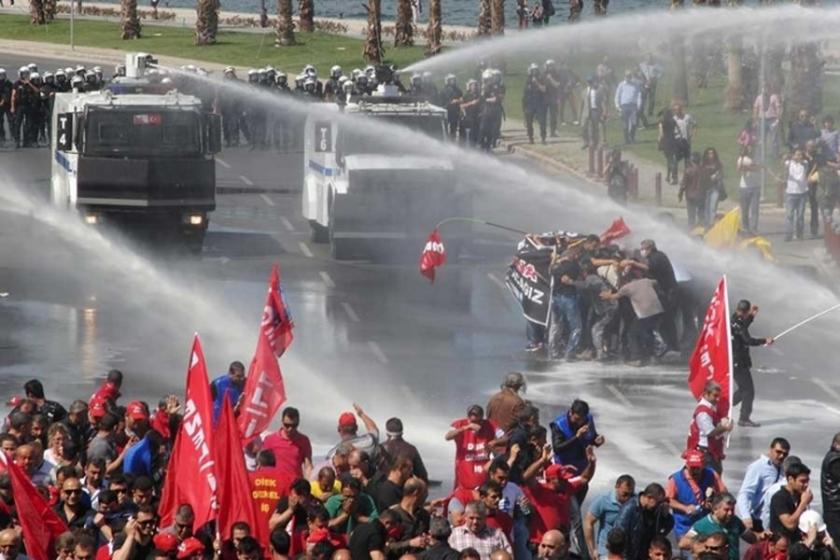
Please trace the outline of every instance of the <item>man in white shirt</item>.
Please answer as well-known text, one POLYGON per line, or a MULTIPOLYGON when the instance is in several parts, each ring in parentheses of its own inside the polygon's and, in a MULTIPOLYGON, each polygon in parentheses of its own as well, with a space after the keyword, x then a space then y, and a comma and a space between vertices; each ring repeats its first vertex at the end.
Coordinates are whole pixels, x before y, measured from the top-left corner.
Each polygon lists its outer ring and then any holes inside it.
POLYGON ((634 142, 638 116, 638 112, 641 108, 642 99, 641 96, 641 88, 634 78, 632 72, 628 70, 625 74, 624 80, 618 84, 615 93, 614 103, 616 108, 621 114, 623 125, 625 143, 630 144, 634 142))
POLYGON ((745 146, 736 163, 737 170, 740 176, 739 184, 741 217, 742 229, 752 235, 756 235, 759 216, 759 209, 761 193, 760 165, 756 163, 752 157, 752 150, 751 146, 745 146))
POLYGON ((784 162, 787 172, 785 198, 786 216, 786 224, 785 241, 791 241, 794 237, 798 240, 802 240, 804 231, 804 217, 808 191, 808 175, 810 168, 809 160, 806 160, 803 149, 796 149, 791 159, 784 162))

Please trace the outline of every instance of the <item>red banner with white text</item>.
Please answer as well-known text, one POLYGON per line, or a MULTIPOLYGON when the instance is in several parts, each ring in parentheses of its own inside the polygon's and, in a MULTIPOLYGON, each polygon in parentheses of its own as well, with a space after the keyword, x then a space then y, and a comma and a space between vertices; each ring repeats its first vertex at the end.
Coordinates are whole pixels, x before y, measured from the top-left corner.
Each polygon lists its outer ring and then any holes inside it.
POLYGON ((694 350, 689 360, 689 374, 688 383, 694 397, 699 399, 707 382, 712 380, 721 385, 721 397, 718 403, 718 410, 722 417, 730 417, 733 387, 732 374, 732 357, 727 282, 725 275, 718 284, 706 313, 703 325, 694 350))

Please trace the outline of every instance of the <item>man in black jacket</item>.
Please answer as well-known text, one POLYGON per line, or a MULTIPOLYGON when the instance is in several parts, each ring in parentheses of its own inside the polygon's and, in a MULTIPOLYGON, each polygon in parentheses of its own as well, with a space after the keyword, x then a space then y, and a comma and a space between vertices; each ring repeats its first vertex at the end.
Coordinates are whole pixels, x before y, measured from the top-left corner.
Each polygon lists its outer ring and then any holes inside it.
POLYGON ((755 393, 754 386, 750 370, 752 365, 749 347, 754 346, 770 346, 773 342, 773 337, 759 338, 753 338, 749 332, 749 328, 758 312, 758 307, 747 300, 740 300, 737 305, 736 310, 731 319, 731 330, 733 362, 733 376, 737 386, 733 396, 733 407, 741 403, 738 425, 742 427, 756 427, 761 426, 750 419, 755 393))
POLYGON ((823 516, 829 534, 837 543, 840 538, 840 433, 836 433, 833 439, 831 446, 822 463, 820 485, 822 498, 823 516))

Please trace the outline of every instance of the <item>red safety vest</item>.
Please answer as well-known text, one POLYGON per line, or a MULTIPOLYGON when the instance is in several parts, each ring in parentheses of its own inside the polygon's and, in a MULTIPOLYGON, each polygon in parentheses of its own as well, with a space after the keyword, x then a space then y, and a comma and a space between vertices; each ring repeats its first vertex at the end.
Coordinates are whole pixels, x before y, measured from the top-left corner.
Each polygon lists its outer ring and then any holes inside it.
MULTIPOLYGON (((700 430, 697 422, 697 418, 700 413, 706 413, 710 415, 715 426, 717 426, 721 420, 720 414, 713 408, 705 404, 698 404, 693 414, 689 429, 689 433, 686 446, 686 450, 690 450, 699 449, 700 434, 700 430)), ((708 444, 708 450, 712 457, 722 461, 725 457, 723 443, 723 437, 711 437, 707 438, 708 444)))

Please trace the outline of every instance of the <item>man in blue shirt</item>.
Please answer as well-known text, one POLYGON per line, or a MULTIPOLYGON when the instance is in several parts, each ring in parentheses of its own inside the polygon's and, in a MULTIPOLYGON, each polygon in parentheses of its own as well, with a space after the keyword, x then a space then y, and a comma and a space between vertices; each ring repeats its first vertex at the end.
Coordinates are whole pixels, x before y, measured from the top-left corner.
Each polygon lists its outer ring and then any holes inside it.
POLYGON ((638 112, 641 108, 642 99, 641 96, 641 88, 639 84, 635 79, 632 72, 628 70, 625 73, 625 79, 617 85, 614 101, 616 109, 620 112, 622 118, 625 144, 630 144, 634 142, 636 130, 638 112))
POLYGON ((622 505, 635 496, 635 481, 632 476, 625 474, 618 477, 613 490, 604 493, 596 497, 585 517, 583 527, 587 547, 591 560, 599 560, 599 558, 607 558, 608 554, 607 547, 607 536, 612 529, 622 505), (598 525, 597 536, 595 532, 596 522, 598 525))
POLYGON ((772 440, 767 457, 763 455, 748 466, 736 501, 736 515, 740 518, 747 528, 761 530, 761 514, 767 489, 779 481, 784 479, 783 462, 790 452, 790 444, 785 438, 777 437, 772 440))
POLYGON ((216 425, 221 413, 225 396, 229 399, 232 407, 235 408, 241 396, 245 386, 246 374, 244 365, 240 361, 235 361, 230 364, 228 373, 213 380, 210 385, 213 402, 213 424, 216 425))

